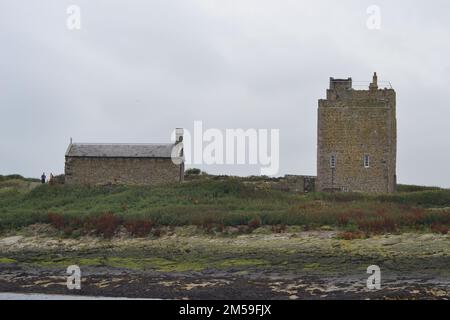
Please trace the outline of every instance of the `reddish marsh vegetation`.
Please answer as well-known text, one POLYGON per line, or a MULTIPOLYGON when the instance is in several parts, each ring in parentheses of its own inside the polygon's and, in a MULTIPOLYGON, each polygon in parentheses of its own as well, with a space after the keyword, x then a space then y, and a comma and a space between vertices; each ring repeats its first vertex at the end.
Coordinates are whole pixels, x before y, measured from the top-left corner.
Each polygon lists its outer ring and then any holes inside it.
POLYGON ((30 191, 22 192, 6 189, 0 193, 0 230, 13 229, 36 223, 50 223, 58 229, 69 235, 95 234, 106 237, 110 237, 123 229, 134 237, 160 236, 167 227, 186 226, 192 225, 208 233, 228 232, 231 227, 234 233, 247 233, 266 226, 274 232, 281 233, 291 226, 300 226, 304 230, 312 230, 326 227, 340 230, 344 232, 361 232, 365 234, 373 234, 399 232, 406 230, 419 230, 445 233, 450 225, 450 190, 440 189, 407 188, 415 191, 376 195, 349 193, 321 193, 299 194, 258 187, 258 181, 229 178, 222 180, 209 179, 169 185, 151 187, 147 186, 106 186, 90 187, 57 185, 53 186, 39 186, 30 191))

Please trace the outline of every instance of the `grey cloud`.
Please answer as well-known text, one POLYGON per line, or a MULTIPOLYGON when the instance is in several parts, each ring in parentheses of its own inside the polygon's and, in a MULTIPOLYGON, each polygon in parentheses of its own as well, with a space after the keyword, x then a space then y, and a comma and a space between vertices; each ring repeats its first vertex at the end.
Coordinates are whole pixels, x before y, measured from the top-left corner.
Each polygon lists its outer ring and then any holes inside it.
MULTIPOLYGON (((366 10, 372 1, 316 1, 312 3, 290 0, 273 1, 265 0, 230 1, 208 0, 121 1, 117 0, 27 1, 2 0, 0 7, 0 174, 17 173, 36 177, 43 171, 57 173, 63 172, 64 152, 70 137, 82 142, 167 142, 174 127, 182 126, 192 130, 194 120, 203 120, 205 128, 280 128, 281 173, 315 174, 316 117, 317 99, 324 97, 329 77, 352 77, 356 80, 369 81, 373 71, 378 71, 381 80, 389 80, 398 92, 398 177, 400 182, 450 186, 448 119, 450 112, 448 106, 450 31, 447 1, 377 1, 382 11, 382 28, 378 32, 366 29, 366 10), (66 29, 66 9, 72 3, 81 7, 82 28, 79 32, 66 29)), ((254 174, 259 171, 253 167, 204 167, 206 171, 217 173, 254 174)))

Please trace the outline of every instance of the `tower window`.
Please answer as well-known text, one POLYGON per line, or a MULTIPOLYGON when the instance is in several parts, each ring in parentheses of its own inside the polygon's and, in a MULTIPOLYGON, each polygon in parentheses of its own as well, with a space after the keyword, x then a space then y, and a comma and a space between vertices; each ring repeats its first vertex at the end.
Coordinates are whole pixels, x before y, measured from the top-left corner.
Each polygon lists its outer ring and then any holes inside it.
POLYGON ((330 160, 330 168, 336 168, 336 155, 331 155, 330 160))
POLYGON ((370 159, 369 155, 365 154, 367 155, 364 155, 364 166, 365 168, 369 168, 370 166, 370 159))

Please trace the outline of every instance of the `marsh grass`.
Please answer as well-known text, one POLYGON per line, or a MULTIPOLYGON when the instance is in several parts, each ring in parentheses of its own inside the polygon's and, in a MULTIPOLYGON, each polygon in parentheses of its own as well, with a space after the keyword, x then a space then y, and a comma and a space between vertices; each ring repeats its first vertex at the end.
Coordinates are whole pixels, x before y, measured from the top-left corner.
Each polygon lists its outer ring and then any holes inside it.
MULTIPOLYGON (((296 194, 259 187, 259 181, 249 183, 237 178, 230 178, 222 180, 209 179, 189 181, 185 183, 151 187, 147 186, 104 186, 90 187, 55 185, 40 185, 30 191, 22 192, 12 188, 0 188, 0 230, 14 229, 36 223, 50 223, 66 234, 94 233, 106 237, 113 236, 122 225, 133 236, 161 235, 160 226, 180 226, 193 225, 209 232, 221 232, 227 227, 234 226, 239 227, 242 232, 250 232, 262 225, 278 226, 273 230, 281 232, 288 226, 303 226, 306 230, 329 226, 341 229, 345 232, 361 232, 365 234, 397 232, 406 228, 421 229, 444 233, 450 224, 450 190, 442 189, 418 189, 421 191, 399 192, 391 194, 371 195, 359 193, 326 193, 296 194), (443 208, 438 210, 430 208, 443 208)), ((412 186, 404 189, 415 190, 412 186)), ((7 183, 8 179, 0 182, 7 183)))

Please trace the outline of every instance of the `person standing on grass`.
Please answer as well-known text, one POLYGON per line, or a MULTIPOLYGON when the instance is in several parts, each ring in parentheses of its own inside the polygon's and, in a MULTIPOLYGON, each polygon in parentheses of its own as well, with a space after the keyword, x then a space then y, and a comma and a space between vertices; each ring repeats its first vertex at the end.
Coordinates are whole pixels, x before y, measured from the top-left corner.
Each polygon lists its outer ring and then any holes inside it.
POLYGON ((41 183, 44 184, 45 184, 46 178, 45 171, 41 176, 41 183))

